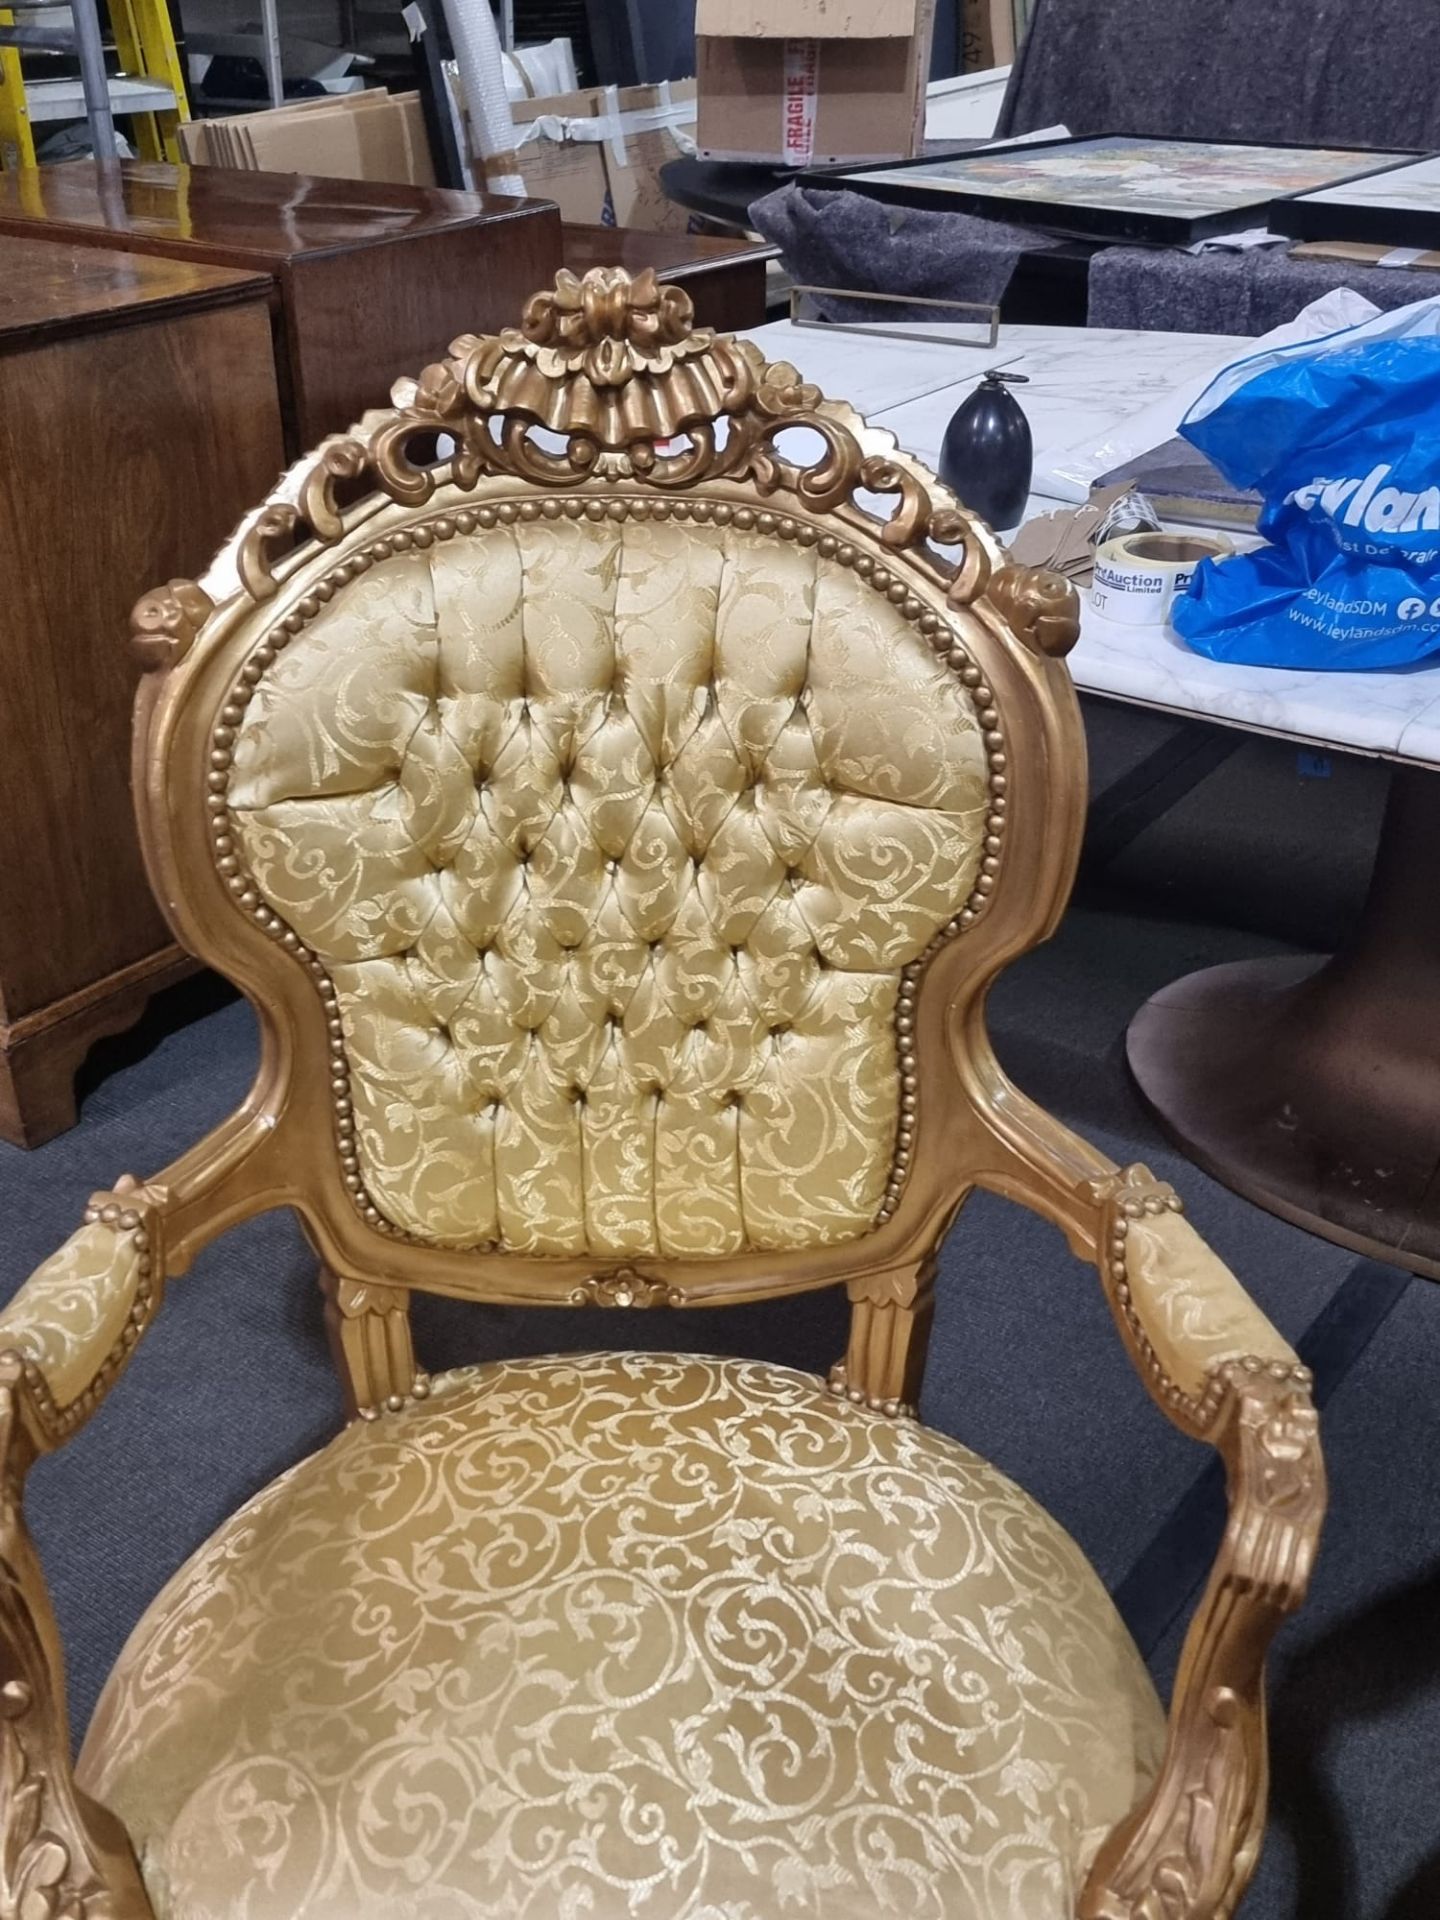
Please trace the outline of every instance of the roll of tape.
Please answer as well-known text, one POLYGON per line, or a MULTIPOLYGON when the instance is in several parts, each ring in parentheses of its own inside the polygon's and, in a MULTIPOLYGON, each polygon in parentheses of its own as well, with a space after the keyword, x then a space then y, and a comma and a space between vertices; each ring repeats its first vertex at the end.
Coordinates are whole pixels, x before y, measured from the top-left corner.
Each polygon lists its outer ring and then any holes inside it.
POLYGON ((1185 592, 1200 559, 1227 557, 1233 549, 1222 536, 1146 532, 1128 534, 1104 542, 1097 551, 1091 596, 1095 607, 1105 618, 1128 625, 1165 625, 1176 597, 1185 592))

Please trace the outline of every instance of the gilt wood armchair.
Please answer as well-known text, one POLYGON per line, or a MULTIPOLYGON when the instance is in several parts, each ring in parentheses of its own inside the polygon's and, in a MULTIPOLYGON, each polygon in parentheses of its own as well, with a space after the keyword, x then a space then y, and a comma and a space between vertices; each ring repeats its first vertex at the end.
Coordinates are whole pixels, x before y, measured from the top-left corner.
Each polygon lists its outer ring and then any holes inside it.
POLYGON ((1254 1866, 1266 1805, 1262 1664, 1273 1629, 1303 1594, 1325 1501, 1308 1375, 1143 1167, 1119 1170, 1027 1101, 1001 1074, 985 1037, 984 997, 999 968, 1054 928, 1075 864, 1085 798, 1082 733, 1062 655, 1077 631, 1071 589, 1010 565, 992 534, 884 436, 748 345, 693 329, 684 293, 602 271, 535 297, 517 331, 475 339, 293 470, 198 584, 175 582, 138 606, 137 804, 153 885, 181 940, 246 990, 264 1035, 260 1074, 241 1110, 153 1179, 120 1179, 0 1316, 0 1917, 28 1920, 873 1920, 1163 1920, 1230 1915, 1254 1866), (218 1531, 145 1613, 112 1675, 72 1773, 57 1634, 21 1511, 26 1470, 95 1412, 196 1250, 235 1221, 288 1204, 316 1247, 352 1420, 218 1531), (1039 1209, 1097 1271, 1122 1338, 1163 1413, 1226 1458, 1231 1518, 1188 1641, 1167 1724, 1133 1644, 1076 1545, 996 1469, 913 1419, 939 1239, 977 1186, 1039 1209), (828 1381, 751 1362, 608 1352, 424 1374, 411 1350, 410 1294, 644 1310, 663 1350, 664 1311, 839 1285, 854 1304, 848 1349, 828 1381))

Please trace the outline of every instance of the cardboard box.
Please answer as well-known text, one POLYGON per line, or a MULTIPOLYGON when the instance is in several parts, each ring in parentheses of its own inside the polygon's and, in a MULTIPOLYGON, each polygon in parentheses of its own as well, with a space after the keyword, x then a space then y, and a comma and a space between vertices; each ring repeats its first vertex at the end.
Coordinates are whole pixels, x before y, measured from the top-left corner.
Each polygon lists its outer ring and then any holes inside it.
POLYGON ((962 58, 964 71, 972 72, 1013 64, 1016 52, 1013 0, 962 0, 962 58))
POLYGON ((599 225, 605 218, 608 188, 604 154, 599 140, 582 137, 591 130, 575 124, 595 119, 594 102, 602 97, 597 89, 521 102, 512 102, 511 111, 516 133, 518 161, 528 195, 556 202, 564 222, 599 225))
POLYGON ((520 169, 528 195, 555 200, 568 223, 609 225, 655 232, 689 230, 692 216, 665 196, 659 170, 668 160, 691 151, 696 92, 693 80, 615 89, 598 89, 512 104, 520 169))
POLYGON ((278 108, 191 122, 180 127, 182 153, 191 164, 434 186, 435 177, 418 94, 395 95, 378 88, 358 94, 305 99, 278 108))
POLYGON ((604 114, 618 104, 621 131, 619 137, 610 137, 604 147, 609 199, 609 219, 618 227, 653 232, 686 232, 693 225, 690 213, 666 196, 660 177, 660 168, 670 160, 693 151, 697 92, 695 80, 618 89, 616 101, 601 106, 604 114))
POLYGON ((1394 269, 1440 270, 1440 251, 1422 251, 1406 248, 1393 248, 1386 243, 1318 241, 1295 244, 1290 247, 1288 257, 1301 260, 1312 259, 1394 269))
POLYGON ((935 0, 697 0, 698 147, 702 157, 795 167, 908 158, 921 152, 935 0))

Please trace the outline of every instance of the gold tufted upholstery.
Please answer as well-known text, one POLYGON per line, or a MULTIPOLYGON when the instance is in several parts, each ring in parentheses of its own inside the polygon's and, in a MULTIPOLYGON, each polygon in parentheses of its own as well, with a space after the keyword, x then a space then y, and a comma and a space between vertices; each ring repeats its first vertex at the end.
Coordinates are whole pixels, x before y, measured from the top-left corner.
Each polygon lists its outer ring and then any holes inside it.
POLYGON ((325 963, 339 993, 365 1185, 388 1220, 420 1238, 541 1253, 713 1255, 849 1240, 872 1224, 891 1168, 898 1096, 894 1017, 900 973, 964 903, 977 871, 987 801, 985 747, 969 694, 884 595, 816 551, 756 532, 659 520, 565 519, 556 514, 383 559, 316 616, 260 680, 235 742, 228 800, 247 865, 263 898, 325 963))
POLYGON ((157 1599, 121 1657, 87 1739, 79 1778, 127 1821, 160 1920, 801 1920, 1068 1920, 1095 1846, 1152 1777, 1163 1742, 1163 1717, 1138 1655, 1081 1551, 1030 1498, 962 1446, 833 1399, 813 1377, 755 1363, 648 1355, 595 1355, 467 1370, 437 1381, 433 1402, 378 1426, 355 1425, 260 1495, 221 1529, 157 1599))

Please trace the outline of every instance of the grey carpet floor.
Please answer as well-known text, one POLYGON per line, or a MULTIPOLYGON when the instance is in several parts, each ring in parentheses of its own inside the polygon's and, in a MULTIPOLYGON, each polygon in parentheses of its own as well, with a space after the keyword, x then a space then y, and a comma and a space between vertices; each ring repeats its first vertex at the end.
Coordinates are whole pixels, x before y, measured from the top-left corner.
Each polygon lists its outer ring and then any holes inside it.
MULTIPOLYGON (((1440 1905, 1440 1291, 1275 1221, 1203 1177, 1165 1144, 1135 1098, 1122 1061, 1124 1023, 1152 990, 1198 965, 1333 941, 1359 906, 1384 786, 1378 769, 1350 759, 1301 767, 1293 750, 1255 741, 1117 847, 1082 889, 1056 938, 1012 969, 993 996, 992 1025, 1004 1064, 1024 1088, 1121 1162, 1140 1158, 1181 1187, 1197 1224, 1319 1371, 1334 1504, 1309 1607, 1282 1635, 1273 1664, 1274 1823, 1244 1915, 1256 1920, 1430 1920, 1440 1905)), ((333 1431, 341 1416, 310 1260, 292 1218, 274 1214, 229 1234, 172 1285, 165 1309, 101 1417, 32 1477, 30 1508, 67 1644, 73 1717, 80 1727, 131 1624, 170 1572, 242 1500, 333 1431)), ((923 1416, 991 1457, 1043 1501, 1080 1540, 1116 1596, 1163 1687, 1172 1678, 1185 1616, 1216 1539, 1224 1504, 1208 1454, 1170 1429, 1150 1403, 1121 1352, 1093 1276, 1069 1256, 1057 1232, 1013 1207, 984 1196, 967 1207, 944 1250, 923 1416)), ((124 1171, 152 1173, 226 1112, 247 1086, 256 1058, 250 1009, 198 983, 164 997, 142 1028, 92 1055, 80 1126, 34 1154, 0 1147, 1 1297, 75 1225, 89 1192, 124 1171)), ((421 1303, 415 1317, 427 1364, 578 1348, 629 1335, 694 1349, 754 1354, 822 1371, 843 1347, 843 1302, 823 1294, 788 1304, 645 1320, 421 1303)), ((1156 718, 1094 705, 1089 710, 1095 788, 1101 803, 1175 732, 1156 718)))

